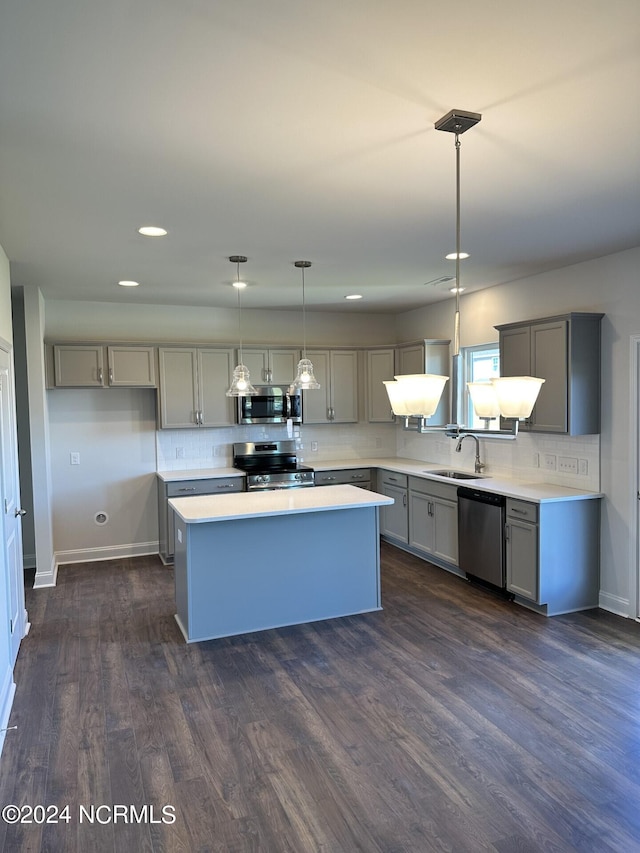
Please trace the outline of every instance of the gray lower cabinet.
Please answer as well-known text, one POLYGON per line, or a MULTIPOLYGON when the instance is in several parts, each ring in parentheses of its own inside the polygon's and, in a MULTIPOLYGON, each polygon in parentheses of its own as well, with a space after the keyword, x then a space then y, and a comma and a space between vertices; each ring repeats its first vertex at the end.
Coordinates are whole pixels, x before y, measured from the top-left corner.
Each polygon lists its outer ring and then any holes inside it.
POLYGON ((371 470, 368 468, 360 468, 356 469, 340 469, 321 471, 316 471, 314 475, 315 486, 322 486, 344 484, 348 484, 371 490, 372 486, 371 470))
POLYGON ((377 477, 377 489, 379 493, 394 499, 394 505, 380 506, 380 534, 392 541, 408 544, 408 479, 406 475, 383 469, 379 469, 377 477))
POLYGON ((409 545, 414 549, 423 553, 431 559, 458 567, 458 528, 457 505, 457 486, 440 483, 409 476, 409 545))
POLYGON ((203 495, 211 495, 234 492, 242 492, 245 488, 245 480, 243 476, 170 481, 158 480, 159 539, 159 553, 161 560, 166 564, 173 563, 175 531, 174 527, 174 514, 168 505, 169 498, 203 495))
POLYGON ((600 499, 533 503, 507 498, 505 531, 507 588, 519 602, 550 616, 580 610, 598 607, 599 593, 599 553, 600 499))

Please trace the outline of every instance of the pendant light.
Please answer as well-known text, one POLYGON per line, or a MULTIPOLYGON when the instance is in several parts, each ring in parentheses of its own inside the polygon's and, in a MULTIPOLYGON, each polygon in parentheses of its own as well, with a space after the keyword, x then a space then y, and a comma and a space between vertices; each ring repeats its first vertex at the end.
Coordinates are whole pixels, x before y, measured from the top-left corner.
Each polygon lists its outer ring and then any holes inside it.
MULTIPOLYGON (((453 422, 444 427, 428 427, 425 422, 426 412, 431 409, 435 411, 440 398, 426 402, 411 386, 419 377, 395 376, 396 382, 385 382, 394 413, 404 417, 404 428, 425 432, 444 431, 449 437, 456 438, 464 434, 473 433, 481 437, 514 439, 518 431, 518 421, 529 417, 544 379, 533 377, 508 377, 492 379, 490 383, 467 383, 476 414, 485 421, 485 429, 468 429, 458 423, 460 360, 460 261, 470 256, 461 251, 460 228, 460 135, 481 121, 481 114, 460 110, 452 110, 435 123, 435 129, 452 133, 455 137, 456 167, 456 250, 445 257, 455 260, 455 286, 452 290, 455 296, 451 387, 452 415, 453 422), (509 429, 489 429, 490 420, 500 415, 512 421, 509 429), (410 425, 410 418, 418 418, 416 425, 410 425)), ((425 383, 428 374, 420 377, 425 383)), ((429 377, 434 380, 440 377, 429 377)))
POLYGON ((296 261, 293 265, 301 270, 302 278, 302 307, 303 329, 303 346, 302 357, 297 366, 297 374, 291 386, 293 391, 306 390, 316 390, 321 388, 314 375, 314 370, 312 362, 307 358, 306 345, 306 320, 305 297, 305 270, 311 266, 311 261, 296 261))
POLYGON ((257 391, 251 383, 249 369, 243 364, 242 331, 241 312, 242 308, 241 303, 241 292, 246 287, 246 283, 241 281, 239 272, 240 264, 247 262, 247 256, 234 255, 229 257, 229 261, 236 264, 236 280, 232 285, 237 289, 238 297, 239 353, 239 363, 234 369, 229 389, 226 392, 226 396, 233 397, 239 397, 256 395, 257 391))

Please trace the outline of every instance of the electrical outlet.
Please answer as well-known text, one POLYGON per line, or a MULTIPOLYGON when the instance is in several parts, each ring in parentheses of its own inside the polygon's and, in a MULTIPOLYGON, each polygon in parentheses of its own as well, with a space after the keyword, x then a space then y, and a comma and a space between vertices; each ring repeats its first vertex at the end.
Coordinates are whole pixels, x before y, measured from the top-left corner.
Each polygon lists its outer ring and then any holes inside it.
POLYGON ((185 451, 184 447, 176 447, 176 458, 179 459, 183 459, 185 455, 185 451))
POLYGON ((317 452, 318 448, 318 442, 316 441, 311 441, 311 451, 313 452, 317 452))
POLYGON ((556 454, 546 453, 545 452, 543 462, 544 460, 544 469, 550 471, 555 471, 557 466, 556 454))
POLYGON ((588 475, 588 459, 578 459, 578 471, 579 475, 586 476, 588 475))
POLYGON ((578 458, 561 456, 558 459, 558 469, 560 472, 578 474, 578 458))
POLYGON ((70 465, 79 465, 80 463, 80 453, 78 452, 70 452, 70 465))

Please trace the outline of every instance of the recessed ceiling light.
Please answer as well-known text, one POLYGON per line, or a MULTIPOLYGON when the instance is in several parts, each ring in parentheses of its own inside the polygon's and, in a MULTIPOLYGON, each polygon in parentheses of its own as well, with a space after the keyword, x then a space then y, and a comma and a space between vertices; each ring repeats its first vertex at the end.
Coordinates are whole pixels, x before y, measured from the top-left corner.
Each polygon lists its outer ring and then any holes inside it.
POLYGON ((455 293, 460 293, 464 292, 465 288, 463 287, 458 287, 460 288, 453 286, 455 287, 450 288, 450 292, 455 293))
POLYGON ((139 286, 139 282, 134 281, 130 280, 122 280, 118 282, 118 284, 123 287, 135 287, 139 286))
POLYGON ((151 237, 157 237, 166 236, 168 232, 164 228, 157 226, 147 225, 149 226, 142 226, 138 228, 138 233, 144 236, 151 237))
POLYGON ((246 282, 239 280, 232 282, 232 287, 233 287, 239 290, 245 289, 248 286, 246 282))
MULTIPOLYGON (((444 257, 448 260, 456 260, 457 256, 457 252, 453 252, 448 254, 444 257)), ((469 253, 464 252, 460 252, 459 256, 461 261, 462 260, 466 259, 470 256, 469 253)))
POLYGON ((363 298, 364 297, 360 294, 352 294, 350 295, 345 296, 346 301, 347 300, 358 300, 363 298))

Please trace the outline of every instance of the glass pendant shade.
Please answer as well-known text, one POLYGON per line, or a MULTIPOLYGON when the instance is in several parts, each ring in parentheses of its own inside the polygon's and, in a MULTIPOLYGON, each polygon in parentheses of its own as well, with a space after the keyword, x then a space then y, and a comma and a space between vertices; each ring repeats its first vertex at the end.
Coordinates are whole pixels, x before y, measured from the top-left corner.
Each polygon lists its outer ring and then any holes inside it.
POLYGON ((234 368, 230 386, 226 392, 226 396, 230 397, 251 396, 258 394, 250 379, 250 373, 247 367, 241 363, 234 368))
POLYGON ((301 390, 317 390, 321 388, 314 375, 314 368, 310 359, 302 357, 298 363, 297 368, 297 373, 291 387, 296 391, 301 390))
POLYGON ((500 410, 496 394, 495 389, 491 382, 468 382, 467 385, 476 415, 480 418, 485 419, 496 419, 500 414, 500 410))
POLYGON ((408 407, 408 402, 405 398, 402 391, 401 383, 395 380, 385 380, 383 383, 387 392, 392 410, 395 415, 405 417, 411 416, 413 413, 408 407))
POLYGON ((435 374, 409 374, 394 376, 395 382, 388 381, 384 382, 394 414, 402 416, 418 416, 426 418, 431 417, 435 412, 439 404, 445 384, 449 377, 435 374))
POLYGON ((539 378, 527 376, 516 376, 512 377, 504 377, 490 380, 495 390, 501 416, 507 418, 523 419, 530 416, 542 385, 545 380, 539 378))

